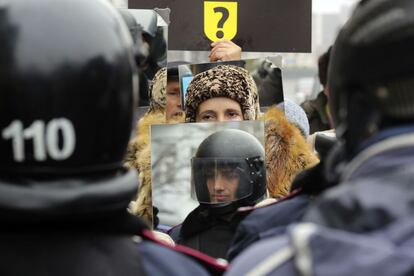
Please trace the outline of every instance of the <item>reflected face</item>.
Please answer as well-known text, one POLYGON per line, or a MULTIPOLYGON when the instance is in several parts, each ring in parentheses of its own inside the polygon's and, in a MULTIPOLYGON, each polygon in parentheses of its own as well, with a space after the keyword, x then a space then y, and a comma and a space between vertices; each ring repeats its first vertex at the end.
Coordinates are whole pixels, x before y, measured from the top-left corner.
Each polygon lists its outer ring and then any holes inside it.
POLYGON ((173 117, 178 115, 182 112, 181 108, 180 93, 180 86, 178 80, 169 80, 167 83, 167 97, 166 112, 167 120, 169 120, 173 117))
POLYGON ((243 121, 243 116, 240 105, 237 101, 224 97, 216 97, 207 100, 201 103, 198 107, 197 111, 196 122, 213 122, 236 121, 243 121))
POLYGON ((210 202, 215 203, 230 202, 236 200, 236 194, 239 184, 240 179, 240 175, 234 169, 228 168, 224 168, 215 172, 207 173, 207 186, 209 191, 210 197, 210 202))

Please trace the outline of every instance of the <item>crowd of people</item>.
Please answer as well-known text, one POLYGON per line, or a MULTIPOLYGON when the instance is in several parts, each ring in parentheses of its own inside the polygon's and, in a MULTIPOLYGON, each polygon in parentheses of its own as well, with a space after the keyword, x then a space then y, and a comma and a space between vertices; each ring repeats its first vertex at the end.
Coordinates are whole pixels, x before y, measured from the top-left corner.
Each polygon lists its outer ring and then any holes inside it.
POLYGON ((208 65, 194 76, 183 94, 179 67, 192 61, 167 62, 167 46, 162 28, 157 27, 156 11, 133 14, 126 9, 117 9, 107 0, 61 0, 52 4, 47 0, 0 0, 0 165, 1 275, 336 275, 414 275, 414 190, 413 186, 414 137, 413 56, 410 50, 414 43, 414 2, 409 0, 362 0, 339 33, 334 44, 318 59, 319 75, 323 90, 315 100, 299 105, 284 98, 280 72, 264 61, 255 76, 240 63, 242 49, 229 40, 212 42, 208 65), (191 160, 191 183, 181 183, 192 187, 197 205, 179 225, 164 225, 159 221, 152 197, 151 125, 239 122, 252 120, 264 123, 264 144, 251 134, 239 129, 219 130, 203 139, 191 160), (149 105, 146 113, 135 123, 134 111, 141 105, 149 105))

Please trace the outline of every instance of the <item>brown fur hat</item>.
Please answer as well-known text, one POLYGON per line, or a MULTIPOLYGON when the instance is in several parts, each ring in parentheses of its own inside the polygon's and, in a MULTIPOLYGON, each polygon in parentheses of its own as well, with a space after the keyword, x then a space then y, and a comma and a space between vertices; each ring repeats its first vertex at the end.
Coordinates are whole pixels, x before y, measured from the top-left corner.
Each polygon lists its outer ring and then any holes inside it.
POLYGON ((258 93, 256 85, 252 77, 246 69, 232 65, 219 65, 211 69, 203 72, 196 75, 188 86, 185 101, 186 122, 195 122, 198 107, 202 102, 215 97, 226 97, 236 101, 240 104, 244 119, 245 120, 253 120, 258 119, 260 110, 259 103, 258 93))
POLYGON ((264 116, 265 122, 265 147, 267 182, 267 186, 270 196, 274 198, 280 198, 284 197, 290 193, 291 184, 295 176, 300 172, 305 169, 316 165, 319 161, 309 146, 298 128, 289 122, 282 111, 278 107, 273 107, 268 109, 264 116))
POLYGON ((164 110, 166 107, 166 97, 167 75, 167 68, 165 67, 163 68, 162 68, 155 74, 150 87, 150 104, 149 111, 147 112, 152 112, 160 110, 164 110))
POLYGON ((126 161, 126 165, 137 170, 139 174, 140 184, 136 200, 130 206, 131 213, 142 218, 151 226, 153 217, 152 212, 151 181, 151 170, 150 129, 152 124, 160 124, 165 123, 165 113, 160 110, 155 110, 144 115, 144 117, 137 123, 137 135, 130 143, 128 149, 126 161))

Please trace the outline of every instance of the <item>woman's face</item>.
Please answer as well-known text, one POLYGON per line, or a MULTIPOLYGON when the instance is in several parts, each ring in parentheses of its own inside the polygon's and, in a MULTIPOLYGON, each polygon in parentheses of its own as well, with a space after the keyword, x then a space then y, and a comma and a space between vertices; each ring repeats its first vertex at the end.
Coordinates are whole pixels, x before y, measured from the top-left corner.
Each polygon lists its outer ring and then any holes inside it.
POLYGON ((197 111, 196 122, 213 122, 236 121, 243 121, 243 116, 240 105, 237 101, 224 97, 216 97, 207 100, 201 103, 198 107, 197 111))

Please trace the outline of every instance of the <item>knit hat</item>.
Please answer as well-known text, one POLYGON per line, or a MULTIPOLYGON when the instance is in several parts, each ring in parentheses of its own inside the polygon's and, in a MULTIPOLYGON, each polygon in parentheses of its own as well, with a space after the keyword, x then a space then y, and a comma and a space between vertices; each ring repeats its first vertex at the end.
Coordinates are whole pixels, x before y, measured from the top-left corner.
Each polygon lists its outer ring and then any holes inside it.
POLYGON ((155 75, 151 83, 149 97, 150 95, 150 105, 149 112, 151 112, 165 109, 166 105, 166 96, 167 74, 167 68, 165 67, 159 70, 155 75))
POLYGON ((293 124, 297 127, 298 127, 304 137, 307 138, 310 130, 309 121, 304 110, 298 105, 292 101, 286 99, 285 101, 277 105, 277 107, 284 111, 285 115, 289 122, 293 124))
POLYGON ((246 69, 237 66, 229 65, 220 65, 196 75, 188 86, 185 98, 185 104, 186 122, 195 122, 196 120, 197 109, 202 102, 215 97, 225 97, 236 101, 240 104, 244 120, 253 120, 258 119, 260 109, 259 102, 259 98, 256 85, 252 77, 246 69))

